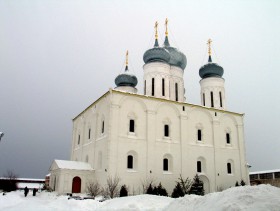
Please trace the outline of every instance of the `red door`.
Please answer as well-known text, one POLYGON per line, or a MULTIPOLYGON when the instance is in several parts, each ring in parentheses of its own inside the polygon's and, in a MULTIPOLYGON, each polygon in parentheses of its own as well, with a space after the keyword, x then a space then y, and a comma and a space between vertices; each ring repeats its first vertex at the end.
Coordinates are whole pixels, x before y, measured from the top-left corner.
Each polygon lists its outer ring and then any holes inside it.
POLYGON ((77 177, 77 176, 73 178, 72 185, 72 193, 80 193, 81 191, 81 181, 80 177, 77 177))

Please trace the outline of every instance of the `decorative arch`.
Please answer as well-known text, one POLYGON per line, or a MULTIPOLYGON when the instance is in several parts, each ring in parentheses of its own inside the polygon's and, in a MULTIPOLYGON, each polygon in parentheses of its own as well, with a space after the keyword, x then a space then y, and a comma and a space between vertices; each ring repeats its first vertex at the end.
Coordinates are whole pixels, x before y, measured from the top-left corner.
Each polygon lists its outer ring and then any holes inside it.
POLYGON ((81 178, 77 176, 73 178, 72 183, 72 193, 81 193, 81 178))
POLYGON ((205 175, 199 175, 199 179, 203 182, 203 186, 204 192, 205 194, 210 193, 210 183, 208 177, 205 175))
POLYGON ((194 107, 190 109, 189 116, 191 116, 191 113, 198 111, 203 113, 206 114, 210 122, 211 121, 212 123, 213 119, 213 118, 209 110, 207 109, 203 109, 199 107, 194 107))
POLYGON ((147 110, 147 108, 145 104, 142 99, 136 98, 132 98, 129 96, 125 96, 121 98, 119 102, 120 107, 121 106, 127 101, 134 101, 138 103, 139 103, 145 113, 147 110))
POLYGON ((178 118, 180 116, 180 112, 178 108, 173 104, 165 103, 166 102, 162 102, 157 105, 155 110, 156 110, 157 113, 159 109, 163 107, 169 107, 173 109, 177 116, 178 118))

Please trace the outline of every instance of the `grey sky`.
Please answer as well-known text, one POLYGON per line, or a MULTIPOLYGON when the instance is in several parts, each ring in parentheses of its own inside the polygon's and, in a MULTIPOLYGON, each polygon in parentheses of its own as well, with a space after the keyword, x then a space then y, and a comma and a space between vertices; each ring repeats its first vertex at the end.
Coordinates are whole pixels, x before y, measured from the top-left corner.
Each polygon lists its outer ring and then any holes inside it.
POLYGON ((227 106, 228 110, 245 113, 245 137, 248 161, 252 166, 252 171, 280 168, 279 149, 280 149, 279 130, 280 113, 278 109, 280 102, 279 86, 280 46, 280 1, 273 0, 259 1, 242 0, 228 1, 181 1, 177 0, 163 1, 144 0, 140 1, 122 0, 115 1, 79 0, 50 0, 46 1, 26 0, 0 0, 0 69, 1 77, 0 88, 0 128, 5 134, 0 143, 0 177, 9 169, 13 170, 21 177, 44 178, 53 159, 69 159, 72 133, 72 118, 107 91, 110 87, 114 88, 114 78, 124 70, 125 51, 129 49, 129 67, 138 78, 138 91, 142 93, 143 63, 142 56, 147 49, 152 47, 154 38, 154 22, 159 20, 160 40, 162 44, 164 36, 164 19, 169 17, 170 43, 186 54, 188 63, 184 74, 187 102, 200 105, 200 91, 198 70, 206 61, 206 44, 208 37, 213 40, 214 55, 213 60, 223 66, 225 73, 227 106))

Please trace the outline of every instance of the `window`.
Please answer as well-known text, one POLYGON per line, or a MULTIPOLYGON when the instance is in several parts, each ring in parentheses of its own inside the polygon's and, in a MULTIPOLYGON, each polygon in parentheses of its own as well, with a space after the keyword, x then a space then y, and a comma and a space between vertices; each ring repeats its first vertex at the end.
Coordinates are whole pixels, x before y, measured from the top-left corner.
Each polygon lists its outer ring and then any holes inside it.
POLYGON ((262 179, 273 179, 273 174, 271 173, 261 173, 263 174, 259 174, 261 180, 262 179))
POLYGON ((228 133, 226 133, 226 143, 229 144, 230 144, 230 134, 228 133))
POLYGON ((165 79, 163 77, 162 82, 162 96, 165 96, 165 79))
POLYGON ((135 132, 135 121, 131 119, 129 123, 129 132, 135 132))
POLYGON ((168 160, 169 159, 165 158, 163 160, 163 171, 168 171, 168 160))
POLYGON ((184 107, 183 105, 182 110, 185 111, 185 106, 184 107))
POLYGON ((197 134, 197 140, 200 141, 202 140, 202 136, 201 129, 198 129, 197 134))
POLYGON ((254 175, 250 175, 250 180, 254 180, 258 179, 258 174, 252 174, 254 175))
POLYGON ((227 172, 228 174, 232 174, 232 172, 231 163, 227 163, 227 172))
POLYGON ((278 178, 280 178, 280 172, 275 172, 274 175, 275 179, 278 178))
POLYGON ((222 94, 223 93, 219 92, 220 102, 220 107, 223 107, 222 100, 222 94))
POLYGON ((203 93, 203 106, 205 106, 205 93, 203 93))
POLYGON ((178 83, 175 83, 175 100, 178 101, 178 83))
POLYGON ((146 81, 145 79, 144 86, 144 95, 146 95, 146 81))
POLYGON ((101 132, 103 135, 104 131, 104 119, 102 122, 102 130, 101 132))
POLYGON ((91 136, 91 129, 89 127, 88 138, 89 140, 91 136))
POLYGON ((78 135, 78 146, 80 143, 80 135, 78 135))
POLYGON ((211 107, 214 107, 214 101, 213 96, 213 92, 210 93, 211 97, 211 107))
POLYGON ((127 168, 129 169, 133 169, 133 156, 132 155, 128 155, 127 158, 127 168))
POLYGON ((201 161, 197 161, 197 172, 201 173, 202 172, 202 168, 201 161))
POLYGON ((152 78, 152 96, 154 96, 154 89, 155 83, 154 78, 152 78))
POLYGON ((169 125, 165 124, 164 127, 164 135, 165 137, 169 137, 169 125))

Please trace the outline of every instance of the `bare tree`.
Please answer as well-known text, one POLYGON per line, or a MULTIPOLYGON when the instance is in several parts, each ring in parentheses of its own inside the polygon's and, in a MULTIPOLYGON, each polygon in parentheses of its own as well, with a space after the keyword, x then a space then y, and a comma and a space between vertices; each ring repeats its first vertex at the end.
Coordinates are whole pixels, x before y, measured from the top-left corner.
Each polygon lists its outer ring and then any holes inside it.
POLYGON ((96 181, 92 181, 88 183, 87 186, 87 193, 91 196, 95 197, 99 195, 103 192, 102 188, 98 182, 96 181))
POLYGON ((151 177, 147 178, 146 178, 141 181, 143 192, 143 194, 147 194, 146 193, 150 185, 153 186, 155 186, 156 180, 155 178, 151 177))
POLYGON ((113 198, 117 196, 118 196, 120 188, 119 185, 120 180, 121 180, 119 176, 115 175, 114 177, 110 176, 107 179, 107 184, 103 194, 106 196, 104 197, 108 196, 112 199, 113 198))
POLYGON ((7 182, 5 184, 3 189, 6 191, 13 191, 17 189, 17 186, 16 186, 18 175, 11 170, 7 170, 7 172, 3 175, 6 179, 7 182))
POLYGON ((181 173, 180 176, 178 179, 179 180, 178 182, 181 186, 184 193, 187 194, 188 194, 191 188, 193 181, 188 178, 184 179, 186 180, 183 179, 181 173))

